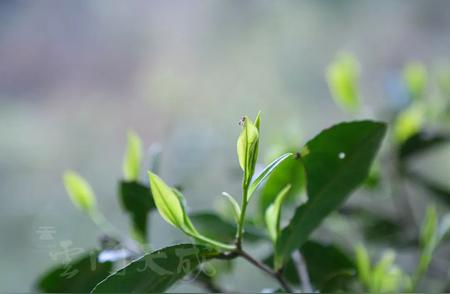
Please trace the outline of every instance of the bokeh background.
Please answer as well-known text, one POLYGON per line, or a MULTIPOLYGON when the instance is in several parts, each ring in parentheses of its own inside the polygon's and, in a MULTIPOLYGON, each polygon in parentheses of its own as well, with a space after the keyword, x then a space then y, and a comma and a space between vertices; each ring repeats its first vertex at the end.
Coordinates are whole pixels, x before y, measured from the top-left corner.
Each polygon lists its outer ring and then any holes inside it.
MULTIPOLYGON (((238 195, 240 185, 234 146, 240 130, 238 122, 243 113, 254 117, 258 110, 262 111, 262 154, 268 154, 278 145, 300 145, 321 129, 339 121, 357 117, 380 118, 382 111, 395 104, 392 86, 407 61, 420 60, 431 69, 450 62, 450 1, 188 1, 19 1, 1 0, 0 5, 0 272, 2 291, 29 292, 37 276, 54 263, 49 252, 57 251, 60 241, 71 240, 77 248, 96 247, 99 230, 70 203, 61 181, 62 172, 68 168, 76 170, 89 180, 96 192, 100 208, 115 226, 127 232, 128 220, 117 203, 116 182, 120 175, 127 130, 132 129, 139 133, 147 147, 157 142, 163 147, 161 174, 168 182, 182 184, 191 210, 220 209, 219 195, 223 190, 238 195), (363 109, 359 115, 349 115, 339 109, 331 98, 324 75, 326 67, 340 50, 351 51, 360 60, 363 109), (38 232, 48 226, 54 231, 52 240, 44 243, 38 232)), ((449 150, 444 148, 420 163, 436 180, 448 185, 449 150)), ((272 283, 244 264, 240 271, 248 274, 233 276, 233 285, 255 291, 272 283)), ((180 234, 155 217, 152 221, 152 245, 158 247, 181 238, 180 234)))

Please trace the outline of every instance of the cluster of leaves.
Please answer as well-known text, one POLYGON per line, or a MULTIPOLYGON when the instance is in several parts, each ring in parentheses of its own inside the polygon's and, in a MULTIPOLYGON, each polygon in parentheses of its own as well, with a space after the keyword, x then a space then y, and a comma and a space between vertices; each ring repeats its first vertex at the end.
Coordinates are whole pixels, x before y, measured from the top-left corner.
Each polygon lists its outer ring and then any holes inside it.
MULTIPOLYGON (((387 117, 394 125, 387 152, 374 161, 386 132, 386 124, 375 121, 363 120, 340 123, 322 131, 304 145, 287 150, 258 172, 261 126, 261 119, 259 113, 254 121, 245 115, 240 122, 242 129, 237 142, 237 162, 242 170, 242 194, 239 200, 226 192, 222 192, 232 212, 232 218, 225 218, 212 211, 188 213, 185 197, 180 190, 168 184, 161 178, 156 164, 152 164, 146 182, 140 182, 142 158, 142 142, 136 134, 130 132, 123 167, 123 179, 119 181, 119 201, 131 220, 130 238, 121 236, 105 218, 97 206, 93 190, 85 180, 74 172, 64 173, 64 184, 73 203, 93 220, 106 234, 99 250, 94 250, 67 265, 57 267, 42 276, 38 282, 38 290, 49 292, 163 292, 188 275, 212 292, 224 291, 218 281, 219 274, 236 258, 243 258, 279 283, 279 291, 295 292, 362 290, 374 292, 413 291, 417 289, 430 264, 437 245, 445 241, 450 225, 450 216, 446 215, 438 222, 437 212, 433 205, 428 209, 420 232, 404 235, 414 223, 402 202, 397 215, 384 215, 363 207, 342 206, 356 188, 364 183, 367 189, 382 185, 380 174, 388 174, 393 197, 405 201, 400 184, 406 179, 413 180, 444 203, 450 204, 450 192, 409 169, 410 158, 448 141, 450 137, 442 131, 430 133, 427 123, 432 118, 436 120, 445 118, 445 113, 428 109, 426 102, 427 72, 421 63, 413 63, 405 68, 402 79, 409 100, 387 117), (384 251, 378 264, 372 265, 368 251, 362 243, 356 245, 354 258, 341 244, 311 237, 329 216, 343 216, 347 222, 361 225, 365 240, 371 244, 392 242, 396 246, 415 246, 418 250, 417 266, 414 272, 408 272, 395 263, 395 249, 384 251), (148 230, 148 216, 155 211, 170 224, 192 239, 191 243, 178 244, 155 250, 149 246, 148 230), (247 244, 256 242, 271 244, 272 252, 258 259, 247 252, 247 244), (69 279, 62 274, 67 266, 78 270, 79 274, 69 279), (208 273, 207 266, 215 264, 218 270, 215 275, 208 273), (252 212, 247 208, 256 201, 257 208, 252 212), (387 159, 388 164, 381 163, 387 159)), ((351 54, 341 53, 329 67, 326 74, 330 90, 338 105, 353 115, 358 114, 362 103, 358 85, 361 70, 358 62, 351 54)), ((158 162, 157 153, 152 162, 158 162)))
POLYGON ((443 239, 449 231, 450 227, 450 215, 446 215, 438 225, 436 208, 434 206, 430 206, 427 211, 422 227, 420 237, 420 253, 415 271, 411 276, 404 272, 398 265, 394 264, 395 258, 395 252, 391 250, 386 250, 383 254, 378 264, 372 267, 369 255, 366 248, 362 244, 358 244, 355 249, 357 269, 360 280, 368 291, 372 293, 386 293, 402 291, 405 292, 415 292, 422 277, 429 267, 433 253, 437 246, 443 239))
MULTIPOLYGON (((361 223, 367 242, 387 244, 400 250, 406 247, 418 250, 418 256, 415 271, 407 273, 394 264, 395 250, 386 250, 377 265, 372 268, 366 248, 361 243, 355 247, 357 267, 360 281, 366 291, 374 292, 414 291, 418 289, 423 276, 428 269, 436 247, 441 241, 445 241, 448 230, 448 206, 450 202, 450 188, 438 184, 413 168, 411 163, 423 154, 432 152, 435 148, 450 142, 450 131, 447 126, 450 115, 450 76, 447 70, 436 70, 430 75, 425 65, 419 62, 411 62, 404 67, 396 82, 396 89, 402 89, 390 95, 395 102, 387 113, 382 113, 393 127, 388 146, 385 151, 374 164, 366 186, 371 188, 384 185, 390 187, 392 200, 396 207, 395 215, 385 215, 373 212, 361 207, 344 209, 344 214, 361 223), (426 202, 430 202, 420 232, 417 225, 416 212, 412 206, 412 201, 406 190, 406 185, 414 185, 425 191, 426 202), (439 225, 437 221, 437 212, 433 202, 438 202, 446 213, 439 225), (386 175, 384 182, 380 181, 381 175, 386 175)), ((340 53, 327 70, 327 80, 335 102, 351 115, 359 114, 362 97, 357 88, 361 72, 359 63, 354 56, 348 53, 340 53)), ((442 290, 448 290, 449 285, 443 276, 442 290)))
MULTIPOLYGON (((142 149, 140 139, 134 134, 130 134, 124 164, 124 179, 119 184, 119 195, 124 210, 129 213, 132 223, 131 236, 141 244, 139 252, 128 251, 125 260, 135 259, 115 272, 107 273, 118 264, 116 260, 109 260, 94 269, 82 269, 87 279, 83 284, 77 279, 68 279, 57 276, 62 268, 57 268, 40 279, 39 286, 41 291, 66 291, 121 292, 142 291, 147 292, 164 291, 199 265, 213 259, 226 260, 242 257, 274 278, 286 292, 300 286, 295 267, 296 260, 293 256, 302 252, 306 266, 310 266, 311 278, 314 289, 330 287, 328 281, 337 272, 354 268, 352 260, 338 247, 311 241, 309 237, 328 215, 338 209, 355 188, 363 182, 369 173, 369 169, 384 136, 386 127, 383 123, 368 121, 358 121, 339 124, 323 131, 304 145, 300 152, 283 154, 270 163, 259 173, 255 174, 260 139, 260 115, 253 121, 246 116, 241 120, 242 130, 237 143, 238 161, 243 173, 241 203, 227 193, 223 193, 229 202, 235 218, 234 224, 212 213, 187 214, 185 199, 181 192, 165 183, 154 170, 148 172, 150 188, 139 182, 142 149), (191 244, 179 244, 154 251, 146 247, 147 235, 147 216, 155 207, 162 218, 195 241, 191 244), (306 177, 308 201, 298 205, 293 216, 285 226, 281 226, 283 204, 287 198, 297 199, 306 177), (273 242, 273 256, 259 261, 246 252, 243 245, 243 241, 273 242), (257 226, 248 224, 247 208, 252 198, 258 192, 263 196, 260 202, 262 222, 257 226), (181 249, 195 249, 195 255, 188 255, 190 269, 182 271, 176 269, 180 266, 177 253, 181 249), (159 255, 167 258, 158 259, 158 268, 164 268, 163 273, 145 265, 159 255), (325 254, 337 260, 323 260, 325 254), (261 232, 262 227, 266 227, 266 233, 261 232)), ((99 258, 105 250, 127 249, 124 241, 114 236, 114 232, 97 207, 93 190, 86 181, 74 172, 67 172, 64 176, 65 186, 74 204, 89 216, 117 242, 114 249, 105 248, 95 253, 99 258)), ((90 254, 72 263, 73 268, 87 262, 90 254)), ((212 283, 212 277, 203 277, 212 283)))

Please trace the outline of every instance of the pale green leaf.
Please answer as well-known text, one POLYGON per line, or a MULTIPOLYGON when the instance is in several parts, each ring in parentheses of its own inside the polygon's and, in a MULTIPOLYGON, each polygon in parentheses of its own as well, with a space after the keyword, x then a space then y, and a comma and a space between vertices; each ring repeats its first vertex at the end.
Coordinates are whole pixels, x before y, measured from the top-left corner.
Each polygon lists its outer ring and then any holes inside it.
POLYGON ((138 181, 139 177, 142 157, 142 144, 141 140, 137 134, 133 132, 128 132, 127 136, 128 140, 127 147, 123 163, 123 172, 125 180, 130 181, 138 181))
POLYGON ((253 194, 256 190, 263 182, 276 168, 278 166, 285 160, 291 156, 292 156, 292 153, 287 153, 280 156, 273 161, 265 167, 261 173, 254 179, 250 185, 248 193, 248 199, 250 199, 253 194))
POLYGON ((191 221, 188 215, 186 208, 186 201, 183 195, 180 191, 175 188, 172 188, 172 190, 176 195, 177 196, 183 212, 184 224, 186 229, 184 231, 190 235, 195 237, 195 236, 199 235, 197 231, 191 221))
POLYGON ((148 172, 151 189, 155 204, 161 216, 165 220, 170 224, 184 231, 189 229, 185 222, 186 216, 183 205, 180 201, 179 195, 170 187, 159 177, 151 172, 148 172))
POLYGON ((256 163, 258 147, 259 137, 259 133, 257 128, 250 119, 245 115, 242 120, 243 128, 241 133, 238 139, 237 146, 237 152, 240 166, 244 172, 244 182, 248 184, 253 174, 256 163))
POLYGON ((87 181, 74 171, 65 171, 63 178, 65 188, 75 206, 84 212, 88 214, 92 214, 96 206, 96 202, 95 195, 91 187, 87 181))
POLYGON ((411 62, 404 68, 403 75, 404 82, 409 94, 412 99, 418 99, 422 97, 424 93, 426 87, 427 81, 427 71, 425 67, 422 63, 418 62, 411 62))
POLYGON ((362 283, 367 287, 370 283, 371 277, 371 263, 369 255, 365 246, 359 243, 355 246, 356 264, 357 269, 359 278, 362 283))
POLYGON ((337 104, 347 111, 354 111, 358 109, 360 103, 359 100, 358 88, 359 74, 359 66, 358 62, 354 56, 348 53, 340 53, 327 69, 326 74, 328 83, 332 96, 337 104))
POLYGON ((270 236, 273 242, 277 242, 276 241, 280 233, 280 229, 281 211, 282 205, 291 186, 292 185, 288 185, 281 191, 280 191, 275 200, 267 209, 265 215, 266 226, 268 230, 270 236))
POLYGON ((390 270, 393 265, 395 258, 395 254, 392 250, 388 250, 383 253, 383 254, 381 259, 374 268, 372 273, 370 289, 372 293, 378 293, 382 290, 384 281, 387 274, 388 275, 390 271, 390 270))
POLYGON ((433 247, 437 237, 438 221, 436 207, 432 205, 427 208, 427 209, 424 221, 421 229, 420 240, 421 244, 424 248, 432 246, 433 247))
POLYGON ((255 120, 254 124, 258 131, 260 131, 260 123, 261 111, 259 111, 255 119, 255 120))
POLYGON ((438 219, 436 208, 434 205, 429 205, 427 209, 423 223, 421 228, 420 237, 420 244, 421 250, 419 260, 413 278, 412 286, 412 290, 416 290, 417 287, 424 274, 428 269, 430 263, 433 256, 433 253, 441 239, 441 236, 439 236, 438 219))
POLYGON ((394 136, 397 142, 401 143, 405 141, 420 131, 424 123, 424 110, 422 105, 415 103, 410 106, 401 112, 400 112, 395 121, 394 126, 394 136))
POLYGON ((235 217, 236 222, 239 222, 241 211, 240 207, 236 200, 229 194, 225 192, 222 192, 222 194, 228 201, 233 211, 234 219, 235 217))
POLYGON ((234 249, 234 246, 212 240, 198 233, 185 210, 184 202, 184 198, 179 191, 170 187, 161 179, 156 175, 149 171, 149 178, 151 189, 156 207, 163 219, 167 221, 170 224, 182 230, 186 234, 200 241, 216 247, 228 250, 234 249))

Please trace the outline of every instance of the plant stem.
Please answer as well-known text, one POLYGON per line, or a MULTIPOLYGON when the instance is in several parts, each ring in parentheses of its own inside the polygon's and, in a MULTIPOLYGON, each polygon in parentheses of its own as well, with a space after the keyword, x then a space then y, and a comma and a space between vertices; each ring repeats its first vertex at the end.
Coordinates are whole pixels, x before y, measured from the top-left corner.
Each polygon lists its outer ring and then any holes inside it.
POLYGON ((285 291, 291 293, 293 292, 289 285, 287 283, 283 278, 280 272, 276 272, 271 269, 271 268, 267 266, 255 259, 250 255, 246 252, 241 249, 237 249, 236 253, 240 256, 247 260, 247 261, 276 279, 285 291))
POLYGON ((246 213, 247 204, 248 184, 245 183, 245 178, 244 176, 243 186, 242 201, 242 205, 240 217, 237 230, 236 242, 236 246, 239 250, 242 246, 242 238, 244 230, 245 213, 246 213))
POLYGON ((238 257, 242 257, 250 263, 271 276, 278 281, 278 282, 286 292, 292 293, 293 291, 281 275, 281 271, 277 272, 273 270, 269 267, 254 258, 249 254, 240 248, 236 248, 236 249, 230 252, 221 253, 214 258, 224 260, 229 260, 234 259, 238 257))
POLYGON ((226 244, 218 241, 216 241, 201 235, 195 235, 185 232, 188 234, 192 237, 196 239, 209 244, 215 247, 217 247, 223 249, 227 251, 233 251, 237 248, 233 245, 226 244))
POLYGON ((102 212, 97 209, 95 209, 90 213, 90 217, 97 227, 101 230, 106 234, 111 234, 118 233, 118 231, 113 225, 109 223, 105 216, 102 213, 102 212))

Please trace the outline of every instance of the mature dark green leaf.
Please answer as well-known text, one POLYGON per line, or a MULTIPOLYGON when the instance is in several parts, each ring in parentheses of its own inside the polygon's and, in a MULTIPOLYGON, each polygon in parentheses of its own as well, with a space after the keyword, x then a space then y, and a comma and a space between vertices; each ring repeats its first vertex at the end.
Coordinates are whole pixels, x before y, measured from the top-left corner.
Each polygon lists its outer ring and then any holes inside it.
POLYGON ((304 169, 300 159, 293 156, 287 158, 277 166, 277 168, 272 172, 261 190, 259 204, 261 216, 263 216, 266 210, 276 197, 281 190, 288 185, 292 185, 286 197, 288 201, 300 193, 305 181, 304 176, 304 169))
MULTIPOLYGON (((206 212, 201 212, 189 215, 191 220, 199 232, 209 238, 222 242, 227 243, 231 243, 235 240, 236 234, 236 225, 230 222, 215 214, 206 212)), ((253 227, 246 225, 244 235, 245 241, 257 241, 263 238, 263 234, 253 227)))
POLYGON ((109 276, 98 284, 92 291, 93 293, 120 292, 143 292, 147 293, 162 292, 166 290, 176 282, 197 268, 197 266, 218 254, 210 248, 205 246, 190 244, 179 244, 161 249, 145 255, 129 264, 120 270, 109 276))
POLYGON ((108 262, 102 263, 97 262, 98 252, 94 251, 89 254, 86 254, 79 258, 69 263, 58 266, 46 273, 38 279, 37 285, 37 289, 42 292, 61 293, 88 292, 99 282, 108 276, 112 268, 112 263, 108 262))
POLYGON ((405 159, 411 156, 428 150, 429 149, 439 146, 441 144, 450 142, 450 134, 438 133, 430 133, 422 131, 422 132, 416 134, 408 139, 400 146, 398 151, 398 155, 401 159, 405 159))
POLYGON ((289 224, 282 232, 276 247, 276 256, 275 263, 277 267, 282 265, 295 249, 301 247, 315 229, 320 225, 324 218, 339 207, 356 187, 362 183, 366 178, 373 160, 380 146, 386 130, 385 123, 369 121, 360 121, 356 122, 342 123, 323 131, 305 145, 302 159, 306 172, 307 182, 308 202, 298 208, 289 224))
POLYGON ((121 181, 119 184, 119 191, 120 199, 123 209, 129 214, 132 221, 133 227, 133 231, 138 240, 145 241, 147 238, 147 220, 149 212, 156 207, 155 206, 151 192, 150 188, 137 182, 133 182, 121 181))
MULTIPOLYGON (((301 248, 301 253, 305 261, 311 282, 315 288, 322 292, 325 291, 333 291, 338 289, 343 290, 355 276, 355 266, 353 261, 347 253, 337 246, 321 243, 317 241, 307 241, 301 248)), ((286 279, 293 284, 300 285, 299 277, 296 266, 291 258, 289 259, 283 271, 283 274, 286 279)))

